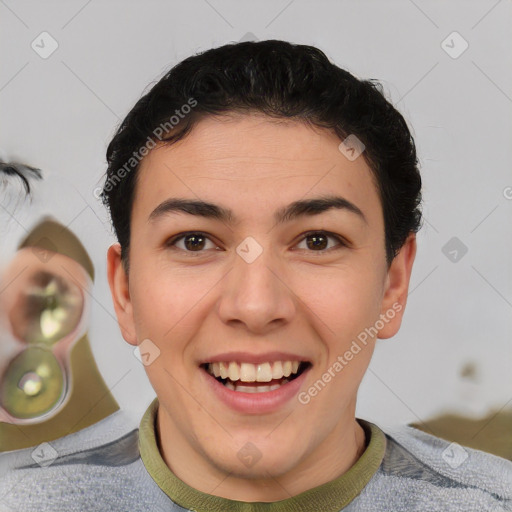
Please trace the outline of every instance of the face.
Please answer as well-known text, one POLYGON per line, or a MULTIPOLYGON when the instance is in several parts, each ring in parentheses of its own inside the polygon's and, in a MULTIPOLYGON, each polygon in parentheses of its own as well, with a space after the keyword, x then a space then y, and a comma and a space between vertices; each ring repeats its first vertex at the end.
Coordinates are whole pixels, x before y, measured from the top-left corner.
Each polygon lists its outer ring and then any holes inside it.
POLYGON ((123 337, 134 346, 146 340, 147 374, 160 402, 158 425, 162 440, 173 439, 176 462, 184 455, 221 473, 257 478, 270 474, 283 475, 298 467, 310 467, 314 457, 326 458, 354 422, 356 393, 371 357, 376 337, 392 337, 399 328, 416 244, 412 235, 389 269, 386 263, 383 212, 371 170, 362 156, 350 161, 338 148, 340 141, 332 133, 293 121, 275 121, 260 115, 231 116, 220 119, 205 118, 180 142, 153 150, 141 163, 131 218, 130 273, 127 278, 120 262, 118 243, 108 249, 109 281, 123 337), (232 216, 211 215, 216 209, 206 207, 184 212, 167 202, 170 198, 211 203, 232 216), (291 209, 283 214, 293 203, 338 197, 335 206, 291 209))

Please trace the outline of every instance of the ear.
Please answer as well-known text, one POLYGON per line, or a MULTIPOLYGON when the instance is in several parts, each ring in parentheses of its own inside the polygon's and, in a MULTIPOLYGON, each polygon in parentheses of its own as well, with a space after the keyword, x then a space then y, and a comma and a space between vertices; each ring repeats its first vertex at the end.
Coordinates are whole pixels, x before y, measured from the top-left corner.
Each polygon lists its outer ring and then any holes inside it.
POLYGON ((410 278, 417 247, 415 234, 411 233, 402 247, 391 263, 387 273, 381 309, 381 313, 380 317, 384 326, 378 333, 378 338, 383 339, 389 338, 395 335, 400 328, 407 300, 410 278))
POLYGON ((128 277, 122 264, 121 255, 121 247, 119 243, 115 243, 109 247, 107 254, 107 269, 108 279, 114 307, 123 338, 130 344, 137 345, 137 340, 133 315, 133 310, 129 290, 128 277))

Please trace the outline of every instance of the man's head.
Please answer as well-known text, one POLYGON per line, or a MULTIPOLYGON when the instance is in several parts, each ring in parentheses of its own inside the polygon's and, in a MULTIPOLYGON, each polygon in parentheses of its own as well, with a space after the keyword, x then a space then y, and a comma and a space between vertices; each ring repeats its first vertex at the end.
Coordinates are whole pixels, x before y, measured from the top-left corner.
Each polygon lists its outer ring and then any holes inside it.
POLYGON ((357 390, 370 361, 375 339, 392 337, 400 328, 415 251, 415 233, 419 226, 420 181, 414 144, 403 117, 387 102, 374 83, 359 80, 330 63, 319 49, 276 41, 228 45, 187 59, 172 69, 129 113, 108 148, 109 169, 104 194, 120 244, 108 249, 108 277, 123 338, 133 345, 145 343, 147 358, 146 372, 160 400, 159 425, 163 448, 180 476, 180 462, 207 464, 212 474, 261 479, 315 466, 317 458, 329 459, 334 444, 352 439, 357 390), (249 441, 261 458, 257 465, 244 465, 240 454, 249 441), (299 373, 283 383, 279 360, 299 373), (169 133, 155 141, 155 130, 167 123, 169 133), (111 179, 124 168, 122 180, 111 179), (252 372, 261 383, 249 383, 252 372), (142 147, 150 148, 138 162, 142 147), (132 170, 124 165, 134 158, 132 170))

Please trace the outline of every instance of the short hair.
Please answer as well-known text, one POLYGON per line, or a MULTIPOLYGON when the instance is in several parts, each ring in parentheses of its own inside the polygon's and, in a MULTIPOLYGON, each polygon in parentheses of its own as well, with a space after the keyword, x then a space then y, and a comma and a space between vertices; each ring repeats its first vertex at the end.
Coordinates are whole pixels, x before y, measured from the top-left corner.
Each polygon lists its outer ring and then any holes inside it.
POLYGON ((6 162, 0 161, 0 174, 1 182, 4 187, 10 178, 18 178, 21 182, 25 190, 26 195, 30 197, 31 191, 30 179, 42 179, 42 175, 41 170, 24 164, 12 162, 6 162))
POLYGON ((409 234, 419 230, 421 222, 421 182, 414 140, 403 117, 384 96, 381 84, 375 79, 359 79, 332 63, 322 51, 312 46, 295 44, 278 40, 263 40, 228 44, 188 57, 173 67, 139 100, 120 124, 106 151, 107 166, 106 179, 100 197, 109 211, 114 229, 121 248, 121 258, 127 271, 130 245, 130 221, 141 149, 157 137, 161 143, 170 144, 184 138, 203 117, 233 113, 261 113, 274 118, 287 118, 330 130, 342 140, 353 134, 365 145, 363 156, 372 171, 381 202, 385 227, 385 242, 386 260, 389 265, 405 242, 409 234))

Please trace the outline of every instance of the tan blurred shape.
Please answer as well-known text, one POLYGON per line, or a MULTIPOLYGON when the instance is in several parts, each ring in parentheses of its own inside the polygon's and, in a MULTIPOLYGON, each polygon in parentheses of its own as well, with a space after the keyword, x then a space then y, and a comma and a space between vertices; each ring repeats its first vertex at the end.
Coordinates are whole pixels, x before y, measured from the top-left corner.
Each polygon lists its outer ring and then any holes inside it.
POLYGON ((116 411, 119 407, 99 372, 93 356, 87 334, 89 318, 90 297, 94 276, 94 267, 80 240, 67 228, 49 217, 44 217, 21 243, 16 254, 2 275, 0 291, 0 452, 24 448, 53 440, 92 425, 116 411))

